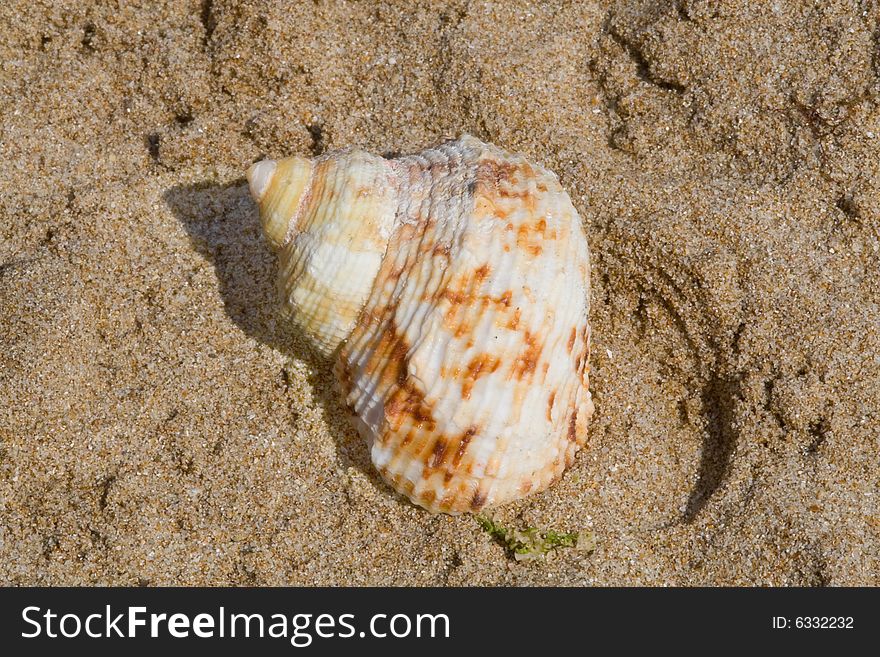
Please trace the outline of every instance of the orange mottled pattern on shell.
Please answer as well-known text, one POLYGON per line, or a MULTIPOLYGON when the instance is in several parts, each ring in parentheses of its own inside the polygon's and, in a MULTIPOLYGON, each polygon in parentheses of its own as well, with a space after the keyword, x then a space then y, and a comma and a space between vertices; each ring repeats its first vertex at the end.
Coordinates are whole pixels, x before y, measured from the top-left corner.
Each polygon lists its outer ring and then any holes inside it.
POLYGON ((368 300, 339 355, 336 374, 361 435, 369 442, 373 462, 386 482, 427 510, 453 513, 476 511, 542 490, 560 477, 586 439, 588 422, 593 410, 589 389, 589 252, 579 216, 552 172, 469 136, 391 163, 399 190, 395 226, 368 300))

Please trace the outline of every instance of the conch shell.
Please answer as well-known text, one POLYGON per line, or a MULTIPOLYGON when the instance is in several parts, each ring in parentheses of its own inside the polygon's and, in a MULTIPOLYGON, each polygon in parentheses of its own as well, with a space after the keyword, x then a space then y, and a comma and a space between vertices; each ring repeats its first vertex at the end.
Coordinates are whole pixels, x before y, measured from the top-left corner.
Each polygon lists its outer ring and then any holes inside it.
POLYGON ((461 513, 503 503, 544 489, 560 477, 586 439, 588 421, 594 410, 589 390, 589 251, 581 220, 554 173, 468 135, 414 155, 389 160, 352 149, 311 159, 297 157, 257 162, 247 173, 267 239, 279 255, 279 286, 286 316, 320 353, 335 357, 339 387, 361 436, 369 443, 373 464, 389 484, 417 504, 433 512, 461 513))

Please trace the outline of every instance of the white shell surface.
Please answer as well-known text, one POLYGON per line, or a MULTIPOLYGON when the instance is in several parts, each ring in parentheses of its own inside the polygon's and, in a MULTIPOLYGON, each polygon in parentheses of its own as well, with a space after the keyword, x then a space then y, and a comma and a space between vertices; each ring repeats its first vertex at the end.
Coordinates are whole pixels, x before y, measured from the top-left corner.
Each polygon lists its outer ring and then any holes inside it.
POLYGON ((350 333, 370 293, 392 232, 398 200, 391 164, 383 158, 353 151, 311 160, 293 157, 274 162, 269 160, 251 166, 248 177, 253 195, 258 201, 265 233, 271 244, 278 250, 279 270, 278 285, 284 314, 310 341, 319 352, 329 356, 350 333))
POLYGON ((428 510, 452 513, 474 511, 542 490, 560 476, 586 438, 587 422, 593 411, 588 385, 589 333, 589 253, 580 218, 553 173, 467 135, 458 141, 392 161, 398 202, 392 235, 370 294, 349 337, 340 350, 337 369, 342 391, 379 472, 394 488, 428 510))

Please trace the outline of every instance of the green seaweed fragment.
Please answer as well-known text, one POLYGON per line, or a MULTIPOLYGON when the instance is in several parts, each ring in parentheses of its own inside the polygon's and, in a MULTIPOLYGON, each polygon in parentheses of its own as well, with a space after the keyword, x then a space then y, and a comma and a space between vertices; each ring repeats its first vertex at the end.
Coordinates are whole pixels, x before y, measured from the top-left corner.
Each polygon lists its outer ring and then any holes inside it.
POLYGON ((505 528, 486 516, 475 516, 478 523, 492 538, 506 549, 509 555, 518 561, 536 560, 544 558, 550 551, 562 548, 573 548, 591 553, 595 550, 596 541, 593 532, 586 530, 568 533, 563 533, 552 530, 540 530, 534 527, 529 527, 522 530, 505 528))

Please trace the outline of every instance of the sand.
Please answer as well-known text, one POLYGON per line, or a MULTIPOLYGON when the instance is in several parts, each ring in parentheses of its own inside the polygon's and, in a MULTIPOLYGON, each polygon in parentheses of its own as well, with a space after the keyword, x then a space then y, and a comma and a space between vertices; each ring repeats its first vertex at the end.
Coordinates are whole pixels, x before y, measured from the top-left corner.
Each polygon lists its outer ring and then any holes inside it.
POLYGON ((465 2, 432 3, 197 0, 141 3, 11 0, 0 7, 0 553, 0 582, 5 584, 678 585, 880 585, 880 76, 877 4, 861 2, 465 2), (586 446, 562 481, 544 493, 495 510, 495 521, 506 526, 594 532, 595 551, 559 549, 542 560, 517 562, 470 516, 431 516, 394 494, 376 475, 333 390, 330 366, 305 352, 274 317, 274 258, 263 241, 242 173, 257 158, 356 146, 380 153, 416 151, 464 131, 523 154, 555 170, 585 221, 592 253, 592 384, 597 409, 586 446))

